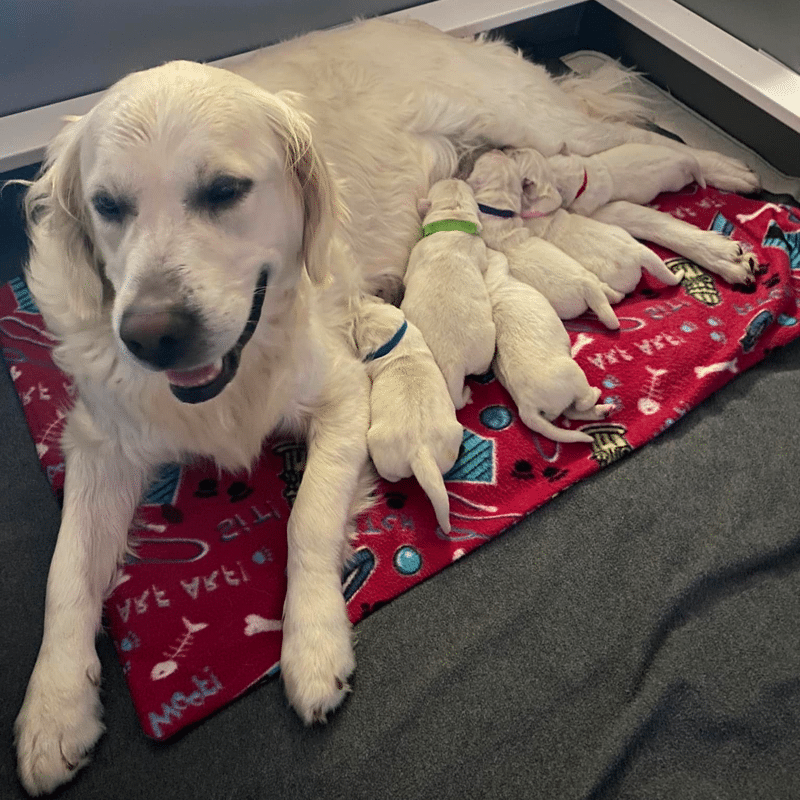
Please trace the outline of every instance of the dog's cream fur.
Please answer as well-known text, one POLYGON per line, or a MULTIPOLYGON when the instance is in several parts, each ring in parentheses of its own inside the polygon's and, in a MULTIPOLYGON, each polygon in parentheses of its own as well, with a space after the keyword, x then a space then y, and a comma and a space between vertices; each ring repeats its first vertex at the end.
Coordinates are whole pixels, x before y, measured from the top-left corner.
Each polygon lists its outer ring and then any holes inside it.
POLYGON ((642 267, 667 285, 676 285, 683 277, 683 270, 671 272, 664 262, 649 248, 637 241, 621 227, 559 209, 546 216, 523 220, 525 228, 533 234, 551 243, 570 256, 616 291, 627 294, 633 291, 640 281, 642 267))
MULTIPOLYGON (((401 306, 408 320, 418 327, 445 379, 456 410, 462 408, 470 398, 470 390, 463 385, 466 375, 485 373, 489 368, 495 351, 495 329, 492 319, 491 306, 484 280, 486 265, 486 246, 480 236, 460 231, 440 231, 424 237, 414 248, 409 259, 405 280, 406 290, 401 306)), ((469 187, 462 181, 447 179, 433 184, 426 198, 418 203, 423 225, 447 219, 461 220, 474 223, 480 229, 477 204, 469 187)))
POLYGON ((509 269, 509 263, 505 255, 496 251, 490 251, 486 276, 497 333, 497 351, 494 363, 496 377, 508 391, 517 406, 521 420, 534 431, 550 439, 563 442, 592 442, 590 434, 556 427, 551 421, 562 414, 573 419, 596 420, 606 418, 614 407, 607 404, 595 405, 600 395, 600 389, 591 387, 584 373, 571 356, 569 335, 547 299, 534 288, 514 278, 509 269))
MULTIPOLYGON (((442 476, 455 464, 463 437, 463 428, 456 418, 454 405, 443 377, 420 331, 409 320, 406 332, 398 344, 387 354, 366 362, 367 371, 372 380, 370 407, 371 415, 367 440, 369 453, 378 473, 388 481, 394 482, 413 474, 431 501, 439 524, 443 531, 450 533, 449 500, 442 476)), ((404 316, 401 310, 377 300, 364 300, 356 328, 356 341, 359 354, 363 358, 389 341, 402 325, 404 316)))
MULTIPOLYGON (((508 149, 508 153, 519 166, 523 179, 522 215, 528 229, 558 246, 619 291, 632 291, 620 287, 629 285, 642 266, 667 285, 675 285, 682 276, 676 272, 672 277, 662 261, 635 248, 627 237, 566 216, 556 210, 565 204, 571 211, 620 228, 635 238, 654 242, 690 259, 732 283, 751 283, 757 265, 738 245, 715 231, 704 231, 661 212, 640 205, 653 199, 662 191, 677 191, 693 179, 705 186, 705 177, 696 157, 696 151, 681 151, 665 146, 626 144, 588 158, 561 155, 546 159, 533 148, 508 149), (583 180, 585 166, 587 170, 587 189, 577 202, 567 203, 562 196, 574 198, 583 180), (597 253, 591 252, 594 239, 599 244, 597 253), (616 246, 622 248, 614 255, 611 250, 616 246), (594 237, 589 241, 581 241, 585 236, 594 237)), ((709 175, 708 182, 717 185, 709 175)))
POLYGON ((638 204, 648 203, 662 192, 679 190, 693 181, 704 187, 705 181, 697 158, 689 151, 682 151, 666 146, 651 144, 627 143, 588 157, 561 154, 546 159, 534 149, 528 148, 510 151, 509 155, 518 165, 522 174, 524 191, 523 216, 538 216, 550 213, 561 205, 576 213, 588 216, 602 206, 612 201, 623 200, 638 204))
POLYGON ((667 248, 708 270, 717 274, 730 283, 753 283, 758 264, 753 254, 744 252, 740 244, 716 231, 702 230, 686 222, 654 209, 624 201, 616 201, 602 207, 592 215, 592 219, 606 224, 619 226, 635 238, 649 241, 667 248))
POLYGON ((478 158, 468 181, 478 201, 488 206, 515 212, 513 217, 504 218, 481 212, 480 217, 483 227, 483 237, 488 247, 501 252, 507 256, 513 276, 533 287, 547 298, 561 319, 570 319, 591 308, 609 329, 619 329, 619 323, 608 301, 619 302, 624 295, 609 286, 556 246, 533 235, 526 229, 520 216, 522 192, 521 176, 516 165, 507 155, 499 151, 489 151, 478 158))
MULTIPOLYGON (((98 698, 99 665, 93 645, 103 598, 126 546, 128 526, 148 476, 156 464, 197 454, 214 458, 222 468, 237 469, 252 464, 266 435, 278 429, 306 436, 309 445, 306 471, 288 525, 288 580, 281 664, 288 699, 306 722, 321 719, 343 700, 355 660, 339 579, 351 516, 366 492, 368 380, 350 345, 360 289, 388 294, 398 287, 420 228, 416 204, 435 180, 453 176, 461 153, 479 145, 535 147, 547 157, 563 150, 586 156, 629 141, 666 143, 660 136, 632 126, 627 110, 586 81, 562 87, 500 42, 451 38, 427 26, 372 21, 283 43, 228 71, 178 61, 130 76, 117 83, 85 117, 70 121, 49 149, 43 172, 28 191, 27 204, 33 249, 28 272, 33 292, 51 330, 60 337, 57 361, 75 380, 80 396, 65 430, 66 479, 63 517, 48 582, 43 642, 16 725, 19 775, 28 792, 43 793, 72 778, 103 729, 98 698), (191 305, 199 320, 188 370, 215 364, 244 329, 259 273, 270 270, 263 311, 233 380, 217 397, 197 405, 182 404, 171 394, 166 374, 143 367, 122 345, 119 326, 126 310, 171 302, 191 305), (196 202, 215 173, 249 180, 249 190, 214 208, 196 202), (102 216, 95 206, 99 196, 126 214, 102 216)), ((693 150, 708 182, 733 191, 754 189, 758 180, 743 164, 715 153, 693 150)))

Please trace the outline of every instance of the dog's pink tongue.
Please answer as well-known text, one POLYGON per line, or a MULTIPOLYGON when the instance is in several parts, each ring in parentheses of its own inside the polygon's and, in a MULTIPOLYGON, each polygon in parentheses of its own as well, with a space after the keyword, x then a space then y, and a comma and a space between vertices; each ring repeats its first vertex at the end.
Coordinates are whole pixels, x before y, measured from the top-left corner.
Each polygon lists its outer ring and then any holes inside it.
POLYGON ((215 364, 191 370, 167 370, 165 374, 172 385, 184 387, 190 387, 203 386, 209 383, 217 377, 221 371, 221 364, 215 364))

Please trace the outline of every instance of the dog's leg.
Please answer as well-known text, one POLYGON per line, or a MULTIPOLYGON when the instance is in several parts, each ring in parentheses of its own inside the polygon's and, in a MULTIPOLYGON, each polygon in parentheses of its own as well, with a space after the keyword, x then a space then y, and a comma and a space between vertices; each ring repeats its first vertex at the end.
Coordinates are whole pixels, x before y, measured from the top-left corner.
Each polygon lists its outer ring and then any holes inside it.
POLYGON ((588 117, 577 122, 570 131, 565 133, 565 145, 569 152, 577 155, 590 156, 619 145, 631 142, 667 146, 676 150, 691 153, 698 162, 703 177, 708 184, 723 190, 742 193, 749 193, 760 189, 760 181, 757 175, 745 164, 739 160, 713 151, 697 149, 655 132, 624 123, 602 122, 588 117))
POLYGON ((48 577, 42 645, 15 726, 19 777, 29 793, 36 795, 48 792, 71 779, 89 760, 88 753, 104 730, 99 697, 100 665, 93 642, 99 627, 103 597, 112 582, 126 545, 128 529, 143 488, 146 471, 127 460, 115 447, 76 430, 72 417, 63 438, 66 461, 65 488, 62 521, 48 577))
POLYGON ((600 208, 591 216, 598 221, 617 225, 627 231, 635 238, 645 240, 668 248, 678 254, 719 275, 730 283, 751 283, 758 265, 753 255, 744 252, 738 243, 714 231, 702 230, 688 223, 657 210, 623 201, 617 201, 600 208))
POLYGON ((327 397, 310 423, 306 467, 288 524, 287 591, 284 608, 281 672, 288 700, 306 724, 325 721, 327 713, 340 705, 349 689, 347 681, 355 666, 350 626, 341 585, 343 558, 348 546, 348 529, 353 498, 362 482, 362 473, 367 467, 367 431, 369 420, 369 381, 360 365, 354 365, 352 375, 337 381, 342 390, 337 397, 327 397))

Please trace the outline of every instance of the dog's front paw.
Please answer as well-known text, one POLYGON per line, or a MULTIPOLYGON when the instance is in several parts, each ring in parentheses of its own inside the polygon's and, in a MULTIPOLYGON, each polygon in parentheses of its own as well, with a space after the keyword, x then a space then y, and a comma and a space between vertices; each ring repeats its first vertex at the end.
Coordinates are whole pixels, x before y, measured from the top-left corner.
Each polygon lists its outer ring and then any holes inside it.
POLYGON ((708 184, 722 190, 746 194, 757 191, 761 185, 760 179, 754 171, 738 159, 710 151, 693 151, 699 161, 703 176, 708 184))
POLYGON ((341 592, 326 606, 321 604, 298 613, 287 612, 284 622, 281 656, 281 673, 288 700, 305 724, 324 723, 328 714, 341 704, 350 690, 348 679, 355 668, 351 628, 341 592))
POLYGON ((23 704, 15 723, 15 734, 18 762, 18 775, 25 789, 32 795, 48 793, 74 777, 78 770, 89 762, 89 753, 105 729, 101 721, 102 708, 99 698, 100 664, 96 656, 87 667, 70 669, 52 659, 38 662, 31 677, 23 704))

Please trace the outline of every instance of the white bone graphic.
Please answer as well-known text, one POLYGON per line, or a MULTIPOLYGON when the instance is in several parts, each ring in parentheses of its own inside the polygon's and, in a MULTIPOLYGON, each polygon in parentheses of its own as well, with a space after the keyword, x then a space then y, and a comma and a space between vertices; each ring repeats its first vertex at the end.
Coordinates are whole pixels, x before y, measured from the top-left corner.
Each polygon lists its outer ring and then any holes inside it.
POLYGON ((281 630, 283 623, 279 620, 273 620, 264 618, 256 614, 250 614, 245 617, 246 626, 244 632, 246 636, 252 636, 258 633, 276 631, 281 630))
POLYGON ((577 353, 587 345, 593 341, 593 337, 591 337, 583 333, 579 333, 571 349, 571 356, 574 358, 577 353))
POLYGON ((720 362, 705 366, 694 367, 695 374, 698 379, 702 378, 709 374, 720 372, 727 370, 735 374, 738 370, 737 359, 736 358, 725 362, 720 362))

